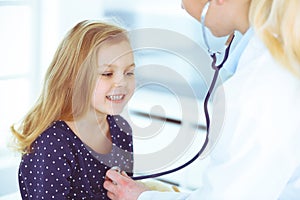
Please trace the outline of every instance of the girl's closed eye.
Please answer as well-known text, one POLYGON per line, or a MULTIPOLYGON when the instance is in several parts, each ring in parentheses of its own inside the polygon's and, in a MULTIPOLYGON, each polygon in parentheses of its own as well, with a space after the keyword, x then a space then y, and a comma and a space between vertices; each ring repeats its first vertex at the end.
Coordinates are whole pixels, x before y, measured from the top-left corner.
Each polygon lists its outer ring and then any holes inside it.
POLYGON ((134 70, 129 70, 131 71, 127 71, 125 74, 128 76, 134 76, 134 70))
POLYGON ((110 77, 114 74, 111 72, 103 72, 101 75, 105 77, 110 77))

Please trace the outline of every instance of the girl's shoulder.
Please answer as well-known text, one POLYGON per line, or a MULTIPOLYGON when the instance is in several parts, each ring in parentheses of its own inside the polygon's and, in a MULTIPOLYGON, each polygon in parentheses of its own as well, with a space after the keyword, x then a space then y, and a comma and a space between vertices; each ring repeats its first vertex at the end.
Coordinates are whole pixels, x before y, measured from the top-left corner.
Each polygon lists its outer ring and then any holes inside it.
POLYGON ((67 125, 64 121, 56 121, 51 124, 47 129, 38 136, 36 140, 32 143, 31 148, 31 152, 23 155, 22 158, 22 166, 32 164, 30 165, 36 164, 34 165, 40 164, 40 161, 44 162, 45 164, 62 162, 60 161, 65 160, 74 160, 78 149, 82 148, 82 144, 77 137, 67 125))
POLYGON ((55 121, 43 132, 40 134, 34 142, 32 146, 32 150, 34 151, 38 151, 42 150, 44 151, 51 150, 51 151, 56 149, 61 151, 62 150, 69 151, 66 149, 70 149, 79 145, 80 145, 80 141, 78 138, 64 121, 55 121))
POLYGON ((50 140, 57 137, 58 141, 63 140, 67 140, 74 139, 78 138, 76 136, 71 129, 64 121, 60 120, 58 121, 54 121, 39 137, 46 139, 48 138, 50 140))

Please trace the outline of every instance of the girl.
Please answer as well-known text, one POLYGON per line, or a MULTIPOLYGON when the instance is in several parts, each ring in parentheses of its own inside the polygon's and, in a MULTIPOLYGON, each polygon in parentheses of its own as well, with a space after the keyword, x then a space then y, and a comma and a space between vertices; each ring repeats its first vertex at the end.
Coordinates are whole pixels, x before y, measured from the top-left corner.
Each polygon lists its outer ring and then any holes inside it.
POLYGON ((132 50, 124 29, 106 23, 95 21, 82 21, 70 30, 59 46, 46 74, 43 90, 36 104, 26 116, 18 129, 11 128, 17 142, 18 148, 23 154, 19 169, 19 187, 23 199, 108 199, 103 185, 106 171, 113 166, 117 166, 131 174, 133 167, 132 131, 127 122, 119 115, 126 104, 133 94, 135 87, 134 69, 135 67, 132 50))

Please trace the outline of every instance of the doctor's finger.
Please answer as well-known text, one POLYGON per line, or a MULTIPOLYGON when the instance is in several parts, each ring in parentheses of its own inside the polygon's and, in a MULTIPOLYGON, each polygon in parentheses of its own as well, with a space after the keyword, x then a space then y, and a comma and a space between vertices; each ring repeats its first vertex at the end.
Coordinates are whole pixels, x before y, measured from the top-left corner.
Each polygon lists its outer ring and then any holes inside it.
POLYGON ((116 200, 114 193, 112 193, 108 191, 107 194, 108 197, 112 200, 116 200))
POLYGON ((106 177, 107 177, 114 182, 117 183, 121 182, 124 177, 118 172, 117 172, 114 170, 108 170, 106 173, 106 177))
POLYGON ((121 174, 125 177, 126 177, 130 178, 125 171, 122 171, 121 174))
POLYGON ((116 191, 116 186, 113 182, 109 180, 105 180, 103 184, 103 187, 110 192, 113 193, 116 191))

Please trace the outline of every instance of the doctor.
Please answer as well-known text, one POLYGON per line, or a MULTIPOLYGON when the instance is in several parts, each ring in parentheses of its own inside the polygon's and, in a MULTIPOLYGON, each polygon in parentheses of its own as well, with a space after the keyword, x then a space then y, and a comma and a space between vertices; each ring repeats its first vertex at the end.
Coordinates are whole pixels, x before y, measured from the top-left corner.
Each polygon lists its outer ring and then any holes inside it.
MULTIPOLYGON (((225 119, 219 140, 210 155, 211 162, 204 174, 203 187, 188 194, 150 191, 124 174, 120 175, 114 171, 110 170, 106 174, 114 183, 108 180, 103 185, 108 191, 108 196, 114 200, 171 200, 180 199, 199 200, 203 199, 230 200, 251 200, 300 199, 300 72, 300 0, 210 0, 204 23, 215 36, 225 36, 235 31, 241 32, 243 37, 232 53, 223 69, 234 74, 223 85, 226 100, 225 105, 225 119)), ((183 0, 182 6, 190 15, 199 20, 204 6, 209 2, 206 0, 183 0)), ((213 117, 211 127, 216 123, 213 117)))

